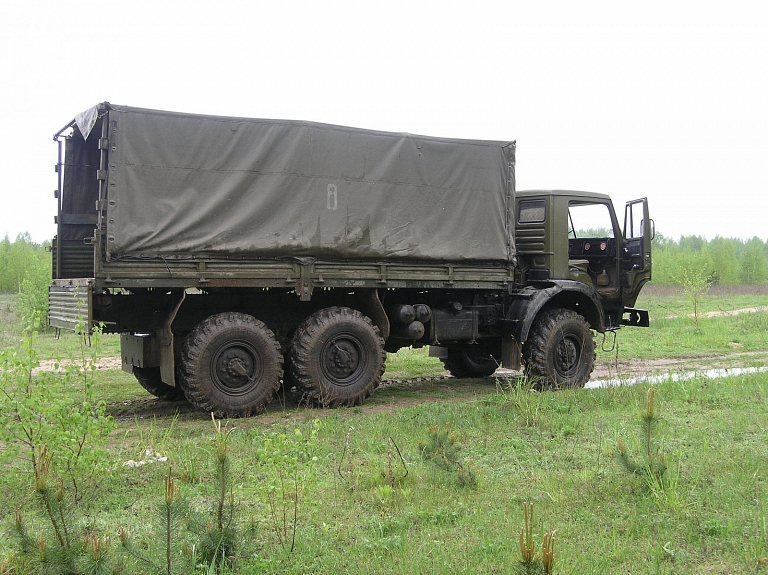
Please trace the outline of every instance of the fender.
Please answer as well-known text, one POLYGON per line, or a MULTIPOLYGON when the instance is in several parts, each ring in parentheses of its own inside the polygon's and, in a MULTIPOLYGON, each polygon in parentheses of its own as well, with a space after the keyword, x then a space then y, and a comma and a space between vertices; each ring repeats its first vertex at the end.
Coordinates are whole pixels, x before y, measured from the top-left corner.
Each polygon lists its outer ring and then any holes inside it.
POLYGON ((505 323, 511 328, 512 336, 517 342, 522 343, 527 340, 532 324, 541 311, 546 308, 560 307, 574 310, 585 318, 589 323, 591 328, 599 332, 605 332, 605 323, 604 312, 597 292, 589 285, 571 280, 554 280, 542 288, 531 286, 525 288, 516 294, 507 312, 505 323))

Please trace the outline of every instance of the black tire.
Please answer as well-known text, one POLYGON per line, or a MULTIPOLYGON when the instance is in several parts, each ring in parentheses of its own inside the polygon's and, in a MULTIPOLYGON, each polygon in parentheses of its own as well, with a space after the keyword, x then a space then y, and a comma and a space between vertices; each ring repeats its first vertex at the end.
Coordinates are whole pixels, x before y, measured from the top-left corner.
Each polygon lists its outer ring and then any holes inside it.
POLYGON ((546 384, 556 387, 583 387, 589 379, 593 370, 596 356, 594 338, 589 325, 583 317, 574 311, 565 309, 552 309, 541 314, 535 321, 523 350, 523 357, 527 372, 534 377, 542 378, 546 384))
POLYGON ((272 331, 262 322, 247 314, 231 312, 213 315, 196 326, 183 343, 181 364, 182 386, 189 402, 201 410, 214 413, 217 417, 246 417, 263 411, 278 389, 283 370, 283 357, 278 343, 272 331))
POLYGON ((331 307, 317 312, 305 320, 296 330, 290 352, 291 380, 302 390, 309 401, 324 407, 352 406, 361 404, 379 385, 384 372, 386 355, 383 340, 371 320, 358 311, 344 307, 331 307))
POLYGON ((495 373, 499 366, 497 362, 488 354, 476 349, 466 348, 449 348, 447 357, 442 360, 443 365, 454 377, 461 378, 484 378, 489 377, 495 373))
POLYGON ((179 385, 171 386, 162 381, 159 367, 148 367, 142 368, 133 366, 133 373, 139 383, 144 389, 157 398, 169 401, 180 401, 185 399, 185 395, 183 390, 179 385))

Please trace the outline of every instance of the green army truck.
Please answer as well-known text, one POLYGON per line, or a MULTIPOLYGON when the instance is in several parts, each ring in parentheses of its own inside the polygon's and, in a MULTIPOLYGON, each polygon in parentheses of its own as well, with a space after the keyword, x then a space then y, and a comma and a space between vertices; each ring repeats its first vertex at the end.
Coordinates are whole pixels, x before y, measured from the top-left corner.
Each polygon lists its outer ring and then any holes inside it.
POLYGON ((262 411, 282 385, 302 391, 307 402, 329 407, 360 404, 381 382, 387 352, 426 345, 455 377, 480 378, 492 375, 499 366, 526 370, 545 386, 582 386, 589 380, 595 361, 594 334, 617 330, 623 325, 648 326, 648 312, 633 307, 641 287, 651 278, 652 223, 645 198, 627 204, 622 226, 607 195, 572 191, 515 191, 515 142, 450 139, 366 130, 314 123, 183 114, 102 103, 78 115, 53 137, 59 144, 57 234, 53 242, 53 282, 49 296, 51 325, 62 330, 101 328, 121 336, 122 364, 150 394, 170 400, 182 399, 219 416, 247 416, 262 411))

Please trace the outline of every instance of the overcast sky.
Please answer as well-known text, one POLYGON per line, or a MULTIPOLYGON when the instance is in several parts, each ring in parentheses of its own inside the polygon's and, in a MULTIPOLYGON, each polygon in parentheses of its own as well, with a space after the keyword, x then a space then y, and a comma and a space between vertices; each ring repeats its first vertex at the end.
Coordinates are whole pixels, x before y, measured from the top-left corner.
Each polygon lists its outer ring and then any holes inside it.
POLYGON ((7 0, 0 8, 0 64, 3 137, 0 143, 0 237, 28 231, 37 243, 54 236, 57 147, 51 137, 78 113, 100 102, 194 113, 306 120, 423 135, 517 141, 517 188, 569 188, 609 193, 620 212, 626 201, 647 195, 656 229, 666 236, 695 235, 768 239, 768 2, 675 2, 475 1, 235 2, 86 1, 48 2, 7 0))

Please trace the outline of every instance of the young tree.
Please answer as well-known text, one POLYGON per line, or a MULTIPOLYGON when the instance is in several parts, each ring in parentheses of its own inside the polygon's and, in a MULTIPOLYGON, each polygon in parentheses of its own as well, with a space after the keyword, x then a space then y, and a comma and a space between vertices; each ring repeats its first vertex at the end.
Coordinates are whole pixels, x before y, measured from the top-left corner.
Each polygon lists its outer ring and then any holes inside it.
POLYGON ((674 277, 674 283, 682 288, 691 303, 695 322, 698 328, 699 310, 702 301, 708 292, 712 284, 712 271, 713 267, 711 259, 704 253, 687 252, 680 254, 678 265, 678 269, 674 277))

